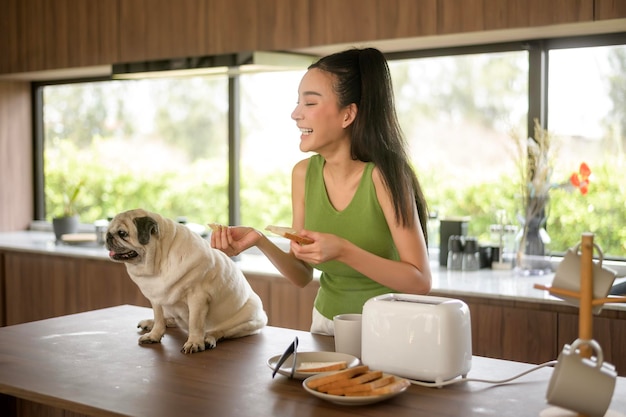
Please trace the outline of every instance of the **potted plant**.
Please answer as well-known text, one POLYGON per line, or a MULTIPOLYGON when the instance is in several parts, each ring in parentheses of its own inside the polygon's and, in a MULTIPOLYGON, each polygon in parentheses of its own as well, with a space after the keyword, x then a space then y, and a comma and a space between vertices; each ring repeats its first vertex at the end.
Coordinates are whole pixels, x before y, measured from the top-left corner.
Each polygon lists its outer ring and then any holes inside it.
POLYGON ((80 222, 78 212, 76 205, 77 198, 83 185, 81 180, 77 185, 66 188, 62 190, 62 197, 63 199, 61 211, 53 217, 52 222, 53 228, 57 241, 61 240, 63 234, 77 233, 80 222))

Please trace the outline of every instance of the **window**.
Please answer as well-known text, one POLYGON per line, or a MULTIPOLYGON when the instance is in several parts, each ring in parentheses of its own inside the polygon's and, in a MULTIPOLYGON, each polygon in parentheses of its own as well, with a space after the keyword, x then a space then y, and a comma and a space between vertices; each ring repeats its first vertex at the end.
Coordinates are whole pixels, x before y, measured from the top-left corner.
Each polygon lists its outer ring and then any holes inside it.
MULTIPOLYGON (((470 234, 489 240, 489 225, 495 222, 497 210, 504 210, 513 225, 520 207, 513 185, 518 180, 513 135, 525 137, 532 114, 529 103, 543 100, 547 111, 547 125, 558 143, 554 177, 565 180, 585 161, 594 173, 589 193, 555 192, 551 198, 547 230, 552 239, 550 249, 557 254, 578 243, 581 232, 593 231, 607 258, 626 259, 626 194, 619 176, 625 165, 626 113, 626 43, 619 39, 599 37, 580 45, 580 40, 562 40, 539 43, 548 55, 547 95, 541 98, 529 83, 529 74, 538 71, 525 43, 462 48, 389 56, 400 122, 410 146, 411 157, 432 210, 442 216, 470 216, 470 234)), ((226 76, 127 81, 100 81, 38 86, 43 96, 43 149, 45 193, 37 197, 46 204, 42 218, 49 219, 60 203, 62 182, 83 181, 81 221, 88 223, 137 206, 156 211, 172 219, 181 216, 194 223, 228 222, 229 201, 228 192, 228 80, 226 76)), ((293 164, 308 156, 299 152, 297 128, 290 115, 297 101, 297 86, 304 71, 239 75, 241 98, 240 207, 241 223, 262 229, 269 224, 289 224, 291 220, 290 177, 293 164)))
POLYGON ((188 221, 204 224, 211 221, 226 223, 228 219, 228 191, 227 78, 192 77, 182 78, 93 82, 43 86, 44 158, 46 218, 50 219, 62 204, 63 190, 82 182, 79 201, 81 221, 86 223, 113 216, 119 212, 141 207, 175 219, 183 216, 188 221))

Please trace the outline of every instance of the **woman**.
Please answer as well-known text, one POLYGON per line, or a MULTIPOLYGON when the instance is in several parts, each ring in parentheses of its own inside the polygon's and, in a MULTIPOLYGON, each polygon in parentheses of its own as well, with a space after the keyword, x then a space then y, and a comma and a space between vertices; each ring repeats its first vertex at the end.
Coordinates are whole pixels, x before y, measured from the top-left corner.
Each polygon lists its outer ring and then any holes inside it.
POLYGON ((292 226, 302 236, 312 239, 312 244, 300 245, 291 241, 289 253, 282 251, 260 232, 248 227, 224 227, 211 235, 211 244, 231 257, 256 244, 284 276, 302 288, 311 281, 314 267, 322 271, 319 290, 313 311, 312 332, 333 335, 332 319, 335 315, 345 313, 361 313, 363 305, 370 297, 391 292, 425 294, 430 291, 431 283, 426 232, 427 208, 419 183, 408 161, 403 138, 394 107, 392 86, 387 62, 379 50, 368 48, 348 50, 324 57, 310 66, 301 81, 298 92, 298 103, 291 116, 301 131, 300 150, 316 154, 296 164, 292 172, 292 226))

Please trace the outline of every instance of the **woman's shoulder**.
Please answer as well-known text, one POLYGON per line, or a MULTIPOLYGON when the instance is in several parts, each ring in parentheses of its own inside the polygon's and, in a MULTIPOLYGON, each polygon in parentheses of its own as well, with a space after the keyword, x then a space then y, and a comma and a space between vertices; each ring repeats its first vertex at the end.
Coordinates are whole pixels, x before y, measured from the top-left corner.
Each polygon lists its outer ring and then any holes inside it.
POLYGON ((384 184, 382 173, 380 169, 374 164, 370 162, 370 163, 366 164, 369 166, 371 170, 371 176, 372 180, 376 187, 383 186, 384 184))
POLYGON ((292 177, 294 180, 297 179, 304 181, 310 162, 314 156, 313 156, 306 158, 297 162, 294 166, 292 170, 292 177))
POLYGON ((305 175, 310 164, 319 164, 323 162, 322 156, 315 154, 296 163, 294 166, 292 171, 294 175, 305 175))

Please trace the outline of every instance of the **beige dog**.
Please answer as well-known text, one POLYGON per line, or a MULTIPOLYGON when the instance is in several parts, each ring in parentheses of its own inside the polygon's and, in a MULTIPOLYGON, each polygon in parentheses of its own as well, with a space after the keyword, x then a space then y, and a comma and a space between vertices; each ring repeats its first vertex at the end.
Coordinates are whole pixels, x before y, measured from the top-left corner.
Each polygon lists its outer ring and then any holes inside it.
POLYGON ((188 338, 181 351, 185 353, 192 353, 215 347, 218 340, 225 338, 234 338, 258 333, 268 322, 260 298, 253 290, 235 263, 223 253, 210 247, 210 243, 183 225, 154 213, 137 209, 118 214, 110 223, 106 237, 106 246, 113 261, 125 263, 128 274, 151 303, 155 319, 141 321, 138 326, 148 332, 139 337, 139 343, 159 343, 171 321, 188 331, 188 338))

